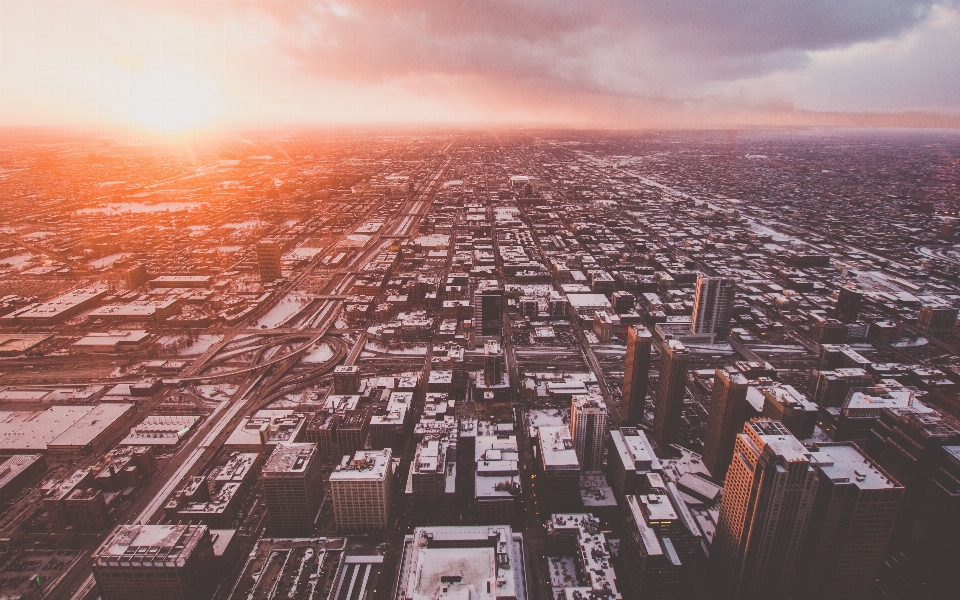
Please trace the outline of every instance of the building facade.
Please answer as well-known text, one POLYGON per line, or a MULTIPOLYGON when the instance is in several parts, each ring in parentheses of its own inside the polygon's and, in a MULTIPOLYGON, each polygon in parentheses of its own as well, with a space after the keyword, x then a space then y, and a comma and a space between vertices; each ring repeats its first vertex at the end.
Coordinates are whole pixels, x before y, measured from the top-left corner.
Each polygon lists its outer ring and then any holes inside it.
POLYGON ((735 442, 734 455, 726 475, 716 533, 710 552, 717 583, 723 598, 761 600, 785 599, 791 591, 800 561, 801 549, 808 529, 818 483, 817 474, 809 459, 809 452, 780 422, 766 419, 756 419, 747 423, 735 442))
POLYGON ((687 371, 690 355, 689 351, 679 340, 664 340, 662 347, 658 391, 655 408, 655 416, 653 426, 653 437, 661 451, 679 440, 680 428, 687 377, 687 371))
POLYGON ((645 327, 637 325, 629 327, 627 333, 627 346, 625 360, 621 409, 621 418, 624 424, 636 426, 642 422, 646 405, 652 341, 653 337, 650 331, 645 327))

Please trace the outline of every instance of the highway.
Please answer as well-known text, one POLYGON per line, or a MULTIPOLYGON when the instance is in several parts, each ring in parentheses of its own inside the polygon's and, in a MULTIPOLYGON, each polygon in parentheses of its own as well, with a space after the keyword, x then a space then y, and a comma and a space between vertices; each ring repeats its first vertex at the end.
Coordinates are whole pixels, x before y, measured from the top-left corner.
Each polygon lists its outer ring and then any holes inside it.
MULTIPOLYGON (((326 253, 318 254, 305 269, 271 296, 271 300, 230 331, 192 363, 177 382, 204 382, 241 377, 247 378, 234 396, 217 407, 171 459, 167 460, 132 503, 117 518, 117 523, 153 523, 157 521, 168 498, 184 478, 199 473, 215 457, 223 443, 245 415, 284 394, 309 385, 332 372, 334 366, 345 358, 355 361, 363 347, 366 338, 364 333, 348 355, 341 341, 333 344, 335 352, 329 360, 304 374, 288 379, 287 374, 300 360, 305 351, 323 340, 336 321, 342 296, 353 282, 356 268, 362 267, 390 244, 385 234, 371 237, 363 252, 355 254, 346 266, 331 275, 322 290, 323 304, 307 318, 292 326, 287 324, 276 343, 286 339, 283 335, 304 333, 305 343, 285 354, 251 366, 213 375, 201 375, 220 353, 240 337, 269 334, 269 330, 252 330, 248 326, 304 281, 321 262, 325 255, 332 255, 338 251, 335 242, 326 253)), ((91 570, 91 557, 78 560, 48 587, 46 597, 56 599, 87 600, 95 595, 96 585, 91 570)), ((395 214, 392 220, 404 231, 416 224, 430 205, 429 201, 451 158, 436 172, 423 192, 403 203, 399 210, 403 218, 395 214)), ((367 217, 361 215, 354 227, 367 217)), ((346 231, 337 240, 346 239, 346 231)))

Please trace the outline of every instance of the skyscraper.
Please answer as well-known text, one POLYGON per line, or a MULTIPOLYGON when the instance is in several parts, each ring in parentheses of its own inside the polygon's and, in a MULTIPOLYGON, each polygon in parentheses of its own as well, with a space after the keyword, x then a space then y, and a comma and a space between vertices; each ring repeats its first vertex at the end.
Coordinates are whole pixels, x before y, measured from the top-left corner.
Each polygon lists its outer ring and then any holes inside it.
POLYGON ((573 396, 572 402, 570 428, 575 450, 583 472, 596 472, 602 469, 603 448, 606 440, 607 418, 606 408, 601 396, 594 394, 573 396))
POLYGON ((625 425, 639 425, 643 419, 645 407, 649 373, 652 341, 652 334, 645 326, 636 325, 628 327, 628 335, 625 362, 621 408, 621 417, 625 425))
POLYGON ((710 554, 719 587, 719 597, 735 600, 745 599, 770 600, 786 598, 792 588, 800 559, 800 552, 809 524, 818 482, 817 473, 810 461, 807 449, 779 422, 766 419, 756 419, 745 424, 743 432, 737 436, 733 458, 726 475, 716 533, 710 554))
POLYGON ((282 278, 281 267, 281 245, 272 241, 261 241, 256 247, 257 258, 260 277, 262 281, 270 281, 282 278))
POLYGON ((656 443, 661 450, 678 441, 683 408, 683 402, 687 377, 687 369, 690 353, 680 341, 671 339, 663 342, 661 356, 658 391, 655 408, 655 416, 653 426, 653 435, 656 443))
POLYGON ((486 386, 492 386, 499 385, 502 380, 504 356, 499 343, 495 341, 489 340, 484 344, 484 378, 486 386))
POLYGON ((869 597, 894 526, 904 489, 850 442, 815 446, 810 455, 817 472, 819 480, 810 526, 802 554, 801 569, 798 575, 795 598, 861 600, 869 597))
POLYGON ((474 295, 474 329, 477 334, 485 336, 490 335, 500 335, 502 331, 502 320, 504 291, 497 280, 481 280, 474 295))
POLYGON ((742 430, 746 415, 748 380, 742 373, 732 368, 716 368, 712 396, 707 424, 702 457, 704 464, 715 479, 722 480, 725 476, 732 457, 737 434, 742 430))
POLYGON ((846 287, 844 287, 839 290, 836 312, 837 319, 843 323, 852 324, 857 322, 863 299, 862 292, 846 287))
POLYGON ((735 279, 726 277, 711 277, 700 274, 698 275, 691 326, 691 334, 716 334, 717 339, 725 339, 729 330, 729 326, 736 292, 735 279))

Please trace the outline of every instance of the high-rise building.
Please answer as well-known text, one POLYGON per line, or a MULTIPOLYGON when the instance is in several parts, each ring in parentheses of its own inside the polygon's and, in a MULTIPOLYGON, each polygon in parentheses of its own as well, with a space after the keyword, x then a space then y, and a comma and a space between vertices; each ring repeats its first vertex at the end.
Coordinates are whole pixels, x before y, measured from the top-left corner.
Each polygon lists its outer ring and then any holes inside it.
POLYGON ((858 368, 839 368, 832 371, 817 371, 817 382, 815 388, 814 401, 819 407, 824 408, 838 407, 842 406, 850 390, 857 387, 867 387, 873 383, 873 378, 866 370, 858 368))
POLYGON ((269 522, 272 530, 285 535, 306 536, 312 533, 314 521, 322 501, 320 459, 316 443, 302 443, 280 442, 276 447, 264 465, 261 477, 269 522))
POLYGON ((550 584, 553 597, 578 598, 578 592, 585 598, 608 600, 622 600, 623 596, 618 589, 616 574, 612 565, 609 548, 605 535, 601 530, 601 522, 592 513, 558 513, 552 515, 546 525, 547 535, 546 542, 550 552, 575 557, 577 573, 584 575, 579 582, 575 579, 550 584))
POLYGON ((927 334, 947 334, 952 331, 957 322, 958 316, 958 309, 948 304, 937 303, 935 304, 926 304, 921 307, 917 322, 917 327, 920 332, 927 334))
POLYGON ((747 418, 747 404, 748 380, 741 372, 733 368, 716 368, 712 395, 703 448, 702 459, 704 464, 714 478, 721 481, 725 476, 732 457, 736 438, 747 418))
POLYGON ((651 473, 646 476, 647 483, 643 494, 625 496, 625 522, 624 533, 621 538, 621 560, 631 568, 625 570, 625 577, 631 584, 635 598, 662 600, 670 600, 694 597, 692 593, 692 580, 702 553, 698 526, 676 488, 665 485, 660 475, 651 473))
POLYGON ((872 595, 872 589, 894 526, 904 489, 850 442, 815 446, 809 454, 817 472, 819 481, 797 581, 796 598, 864 600, 872 595))
POLYGON ((262 281, 272 281, 282 278, 281 265, 281 259, 282 249, 279 243, 271 241, 262 241, 256 245, 256 251, 260 277, 262 281))
POLYGON ((215 556, 212 540, 207 525, 119 525, 107 538, 94 554, 92 570, 103 600, 128 600, 132 598, 147 600, 201 600, 209 597, 212 590, 210 584, 216 580, 211 575, 215 556))
POLYGON ((626 495, 641 493, 642 488, 641 478, 649 473, 662 471, 662 466, 644 432, 633 427, 623 427, 617 430, 611 430, 608 434, 607 480, 618 501, 623 502, 626 495))
POLYGON ((780 422, 799 439, 807 439, 813 436, 819 413, 818 407, 792 386, 776 382, 774 384, 761 387, 765 402, 760 416, 780 422))
POLYGON ((839 292, 836 310, 836 316, 839 321, 848 324, 852 324, 857 322, 863 299, 863 295, 860 291, 846 287, 842 287, 839 292))
POLYGON ((729 330, 729 326, 733 308, 736 291, 735 279, 727 277, 711 277, 702 274, 698 275, 691 326, 691 334, 716 334, 717 339, 725 339, 729 330))
POLYGON ((579 487, 581 470, 578 458, 568 426, 561 425, 537 426, 537 450, 540 459, 537 474, 538 496, 542 505, 551 511, 570 511, 582 504, 579 487))
POLYGON ((749 599, 784 599, 791 590, 800 560, 800 551, 807 532, 818 483, 817 473, 810 461, 807 449, 779 422, 766 419, 756 419, 745 424, 743 432, 737 436, 733 458, 726 475, 716 533, 710 553, 721 596, 732 600, 749 599))
POLYGON ((449 435, 429 435, 417 445, 414 458, 410 465, 405 495, 407 511, 406 516, 414 523, 442 523, 453 524, 456 514, 456 438, 449 435))
POLYGON ((350 461, 348 457, 331 473, 329 481, 336 525, 339 530, 386 530, 392 501, 393 465, 391 447, 376 451, 358 451, 350 461))
POLYGON ((651 350, 653 336, 645 326, 636 325, 628 328, 621 408, 621 417, 625 425, 639 425, 643 419, 645 408, 650 364, 651 350))
POLYGON ((124 272, 124 280, 127 288, 131 289, 135 289, 145 284, 150 279, 144 265, 140 264, 129 269, 124 272))
POLYGON ((350 395, 357 394, 360 386, 360 367, 352 365, 341 365, 334 368, 333 379, 334 394, 341 395, 350 395))
POLYGON ((679 439, 680 428, 687 377, 687 370, 690 354, 689 350, 679 341, 670 339, 663 342, 661 353, 658 392, 655 408, 655 416, 653 426, 653 437, 658 446, 662 450, 679 439))
POLYGON ((865 446, 869 453, 885 471, 904 486, 905 490, 890 546, 891 552, 882 565, 879 580, 880 598, 899 600, 945 598, 960 588, 960 569, 956 569, 956 557, 960 555, 960 425, 951 417, 931 408, 922 408, 915 403, 911 406, 883 409, 865 446))
POLYGON ((596 472, 602 469, 603 452, 607 431, 607 416, 606 407, 602 397, 596 394, 573 396, 570 421, 571 435, 582 471, 587 472, 596 472))
POLYGON ((484 378, 486 386, 494 386, 500 384, 503 373, 503 369, 504 355, 499 343, 489 339, 484 345, 484 378))
POLYGON ((493 336, 502 334, 502 320, 504 291, 497 280, 481 280, 474 294, 474 314, 473 323, 474 331, 480 335, 487 336, 493 336))

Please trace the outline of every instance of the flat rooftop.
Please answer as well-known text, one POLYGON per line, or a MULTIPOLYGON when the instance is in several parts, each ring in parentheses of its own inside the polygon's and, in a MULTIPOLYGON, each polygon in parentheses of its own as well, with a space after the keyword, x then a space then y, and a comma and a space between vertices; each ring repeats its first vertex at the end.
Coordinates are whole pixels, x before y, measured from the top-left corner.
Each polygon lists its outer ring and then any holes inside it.
POLYGON ((562 426, 539 427, 538 434, 543 462, 545 470, 579 470, 580 466, 569 429, 562 426))
POLYGON ((135 405, 130 403, 103 403, 98 405, 66 406, 52 406, 44 411, 26 411, 22 412, 0 411, 0 450, 11 451, 43 451, 58 447, 69 447, 86 446, 92 444, 113 425, 134 410, 135 405))
POLYGON ((95 563, 102 566, 134 564, 159 567, 182 567, 201 539, 209 533, 206 525, 119 525, 108 537, 95 553, 95 563))
POLYGON ((836 483, 850 483, 861 489, 889 489, 900 487, 898 483, 890 477, 865 456, 852 444, 840 443, 836 444, 822 444, 810 452, 811 461, 828 477, 836 483))
POLYGON ((358 451, 351 460, 345 461, 338 465, 330 475, 330 481, 363 480, 382 481, 388 476, 392 458, 392 452, 390 448, 376 451, 358 451))
POLYGON ((272 474, 303 473, 317 452, 317 445, 313 443, 298 443, 280 442, 265 463, 262 471, 264 475, 272 474))

